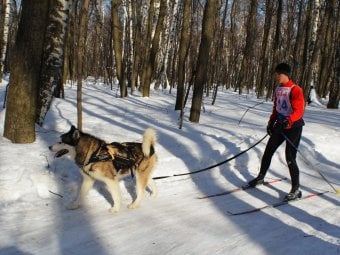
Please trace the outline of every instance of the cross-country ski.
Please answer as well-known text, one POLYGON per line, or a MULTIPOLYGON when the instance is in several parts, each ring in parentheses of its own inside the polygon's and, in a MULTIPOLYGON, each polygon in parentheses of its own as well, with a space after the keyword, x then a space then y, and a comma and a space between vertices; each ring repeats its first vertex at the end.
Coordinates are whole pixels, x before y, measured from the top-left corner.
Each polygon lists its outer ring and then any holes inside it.
MULTIPOLYGON (((239 187, 229 190, 217 193, 204 196, 198 197, 198 199, 205 199, 215 197, 222 196, 234 193, 235 192, 242 191, 254 188, 256 188, 248 185, 244 185, 244 186, 239 187)), ((279 179, 274 179, 269 181, 265 181, 260 185, 269 185, 282 181, 287 180, 287 178, 277 178, 279 179)))
POLYGON ((283 200, 272 204, 268 204, 264 206, 241 211, 237 212, 227 211, 227 213, 234 216, 248 214, 261 211, 268 208, 275 208, 288 204, 298 202, 298 201, 307 199, 323 195, 329 192, 327 191, 323 191, 325 192, 313 193, 309 194, 305 196, 302 196, 301 198, 289 201, 283 200))

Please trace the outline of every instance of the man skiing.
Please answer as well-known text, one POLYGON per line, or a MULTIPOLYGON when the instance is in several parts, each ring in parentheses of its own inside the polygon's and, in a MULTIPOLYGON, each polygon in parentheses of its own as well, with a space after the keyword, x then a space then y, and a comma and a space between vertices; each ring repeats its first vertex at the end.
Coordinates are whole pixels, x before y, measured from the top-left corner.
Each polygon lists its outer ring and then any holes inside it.
POLYGON ((275 69, 275 77, 279 84, 275 89, 273 109, 267 127, 267 131, 270 136, 263 155, 261 163, 260 171, 257 177, 249 182, 247 183, 251 187, 264 183, 264 178, 271 162, 272 156, 281 144, 286 140, 286 147, 285 152, 286 160, 289 170, 292 186, 290 192, 286 195, 284 200, 287 201, 294 200, 301 197, 303 195, 299 189, 299 169, 296 160, 297 150, 301 138, 302 130, 304 123, 303 117, 305 104, 303 92, 301 88, 290 79, 291 67, 285 63, 279 63, 275 69))

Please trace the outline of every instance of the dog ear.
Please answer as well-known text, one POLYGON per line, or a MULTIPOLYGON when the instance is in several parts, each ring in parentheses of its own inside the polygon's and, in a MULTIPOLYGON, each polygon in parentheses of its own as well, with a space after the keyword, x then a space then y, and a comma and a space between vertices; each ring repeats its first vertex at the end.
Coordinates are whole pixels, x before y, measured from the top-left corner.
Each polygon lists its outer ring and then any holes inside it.
POLYGON ((77 129, 76 128, 72 134, 73 139, 76 141, 80 138, 80 131, 77 129))

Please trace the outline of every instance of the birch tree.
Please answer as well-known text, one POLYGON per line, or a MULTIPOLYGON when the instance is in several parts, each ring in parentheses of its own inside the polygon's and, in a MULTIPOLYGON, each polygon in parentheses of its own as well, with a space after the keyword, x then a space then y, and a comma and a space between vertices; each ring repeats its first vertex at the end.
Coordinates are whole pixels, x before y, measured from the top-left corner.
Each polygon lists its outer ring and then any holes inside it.
POLYGON ((177 29, 180 25, 178 18, 180 14, 178 3, 178 0, 168 1, 169 11, 165 18, 165 24, 160 43, 161 47, 160 48, 159 58, 158 71, 156 71, 156 76, 155 89, 158 89, 161 85, 163 89, 167 88, 168 82, 168 77, 167 73, 169 69, 169 64, 170 64, 176 61, 176 57, 174 57, 174 53, 176 49, 176 43, 175 43, 177 36, 177 29), (168 59, 172 58, 173 62, 168 59))
POLYGON ((2 80, 5 62, 6 52, 7 48, 8 49, 7 45, 8 39, 9 23, 9 19, 11 4, 11 0, 0 0, 0 22, 1 26, 0 24, 0 81, 2 80))
POLYGON ((149 55, 148 60, 146 63, 145 70, 145 74, 143 88, 143 96, 145 97, 149 97, 150 95, 150 89, 152 78, 152 76, 156 66, 157 54, 159 50, 160 36, 162 32, 163 28, 164 20, 167 13, 167 0, 161 0, 160 2, 159 13, 156 27, 154 35, 152 39, 150 52, 149 55))
POLYGON ((309 101, 309 93, 313 80, 313 76, 315 76, 316 70, 316 61, 317 63, 316 53, 318 52, 318 48, 316 44, 317 40, 317 33, 320 21, 320 2, 319 0, 310 1, 314 4, 311 7, 310 27, 311 33, 308 47, 308 51, 306 52, 307 56, 307 62, 306 66, 310 67, 305 69, 304 78, 305 83, 304 86, 304 92, 305 96, 309 101))
POLYGON ((40 73, 39 92, 38 97, 36 123, 42 125, 48 110, 49 110, 53 95, 55 90, 58 89, 60 95, 60 89, 63 85, 63 74, 64 52, 64 48, 69 11, 69 0, 50 0, 48 20, 44 43, 44 48, 42 64, 42 69, 40 73))

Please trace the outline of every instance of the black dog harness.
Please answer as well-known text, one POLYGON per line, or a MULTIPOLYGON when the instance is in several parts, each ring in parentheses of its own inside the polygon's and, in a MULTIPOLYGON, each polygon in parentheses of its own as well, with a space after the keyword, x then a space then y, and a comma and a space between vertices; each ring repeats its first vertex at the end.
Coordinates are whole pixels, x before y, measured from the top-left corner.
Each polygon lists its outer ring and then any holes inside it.
POLYGON ((116 147, 120 150, 125 152, 127 156, 128 157, 123 157, 119 155, 115 155, 113 159, 106 148, 106 143, 102 142, 96 150, 91 156, 88 162, 84 166, 88 165, 92 163, 100 162, 105 161, 111 161, 113 165, 118 172, 123 169, 130 169, 131 173, 131 177, 134 178, 133 168, 134 168, 136 164, 136 160, 132 159, 131 154, 132 154, 128 146, 124 146, 124 145, 117 142, 114 142, 109 145, 113 145, 116 147), (105 153, 98 153, 102 150, 105 153))

